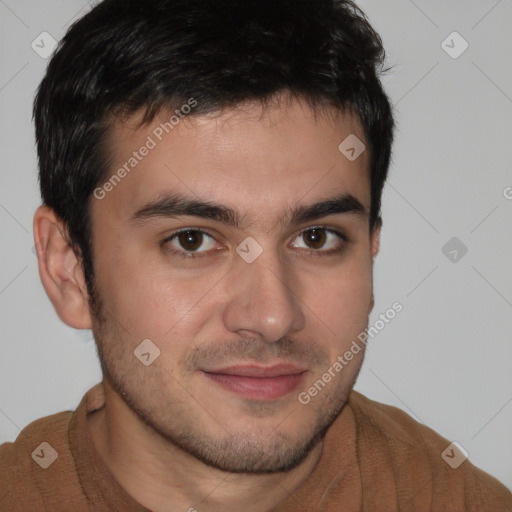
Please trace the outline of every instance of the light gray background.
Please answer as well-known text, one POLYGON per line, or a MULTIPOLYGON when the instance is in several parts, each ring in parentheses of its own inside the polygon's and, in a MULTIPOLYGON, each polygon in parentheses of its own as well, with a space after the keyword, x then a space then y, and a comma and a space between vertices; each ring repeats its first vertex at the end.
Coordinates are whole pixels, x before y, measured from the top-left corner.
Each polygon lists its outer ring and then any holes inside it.
MULTIPOLYGON (((396 67, 383 81, 394 104, 398 127, 390 178, 383 197, 383 230, 381 252, 374 267, 376 302, 370 325, 397 300, 405 309, 371 341, 356 389, 373 399, 397 406, 450 440, 459 442, 469 453, 470 460, 512 488, 512 268, 512 199, 512 155, 512 74, 512 0, 362 0, 358 2, 382 36, 390 63, 396 67), (446 53, 440 44, 455 30, 470 44, 468 50, 455 60, 446 53), (454 263, 443 254, 442 247, 454 236, 469 248, 466 255, 454 263)), ((43 30, 59 41, 69 24, 90 8, 81 0, 0 0, 0 35, 2 44, 0 82, 1 126, 0 263, 0 442, 14 440, 22 428, 37 418, 76 407, 85 392, 102 378, 90 332, 70 329, 59 321, 40 283, 32 236, 32 216, 39 203, 36 160, 31 112, 33 96, 47 64, 30 46, 43 30)), ((459 50, 461 40, 448 39, 447 44, 459 50)))

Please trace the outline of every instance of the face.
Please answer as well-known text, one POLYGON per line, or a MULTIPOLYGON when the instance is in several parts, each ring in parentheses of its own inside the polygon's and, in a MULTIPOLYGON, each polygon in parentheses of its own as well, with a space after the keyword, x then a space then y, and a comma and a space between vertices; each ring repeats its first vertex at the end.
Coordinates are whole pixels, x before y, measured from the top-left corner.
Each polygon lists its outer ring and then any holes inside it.
POLYGON ((372 263, 378 244, 378 232, 369 233, 370 188, 367 151, 351 162, 337 148, 350 133, 364 141, 363 131, 354 117, 338 114, 315 116, 306 104, 296 100, 263 109, 259 104, 250 104, 231 112, 185 118, 166 133, 157 127, 171 116, 163 114, 149 126, 137 127, 137 119, 116 123, 109 134, 113 174, 125 165, 126 172, 95 194, 91 209, 97 308, 93 327, 104 374, 124 402, 159 435, 211 466, 231 472, 269 472, 287 470, 299 464, 319 441, 342 408, 358 374, 365 353, 362 349, 341 370, 333 371, 333 365, 366 327, 372 304, 372 263))

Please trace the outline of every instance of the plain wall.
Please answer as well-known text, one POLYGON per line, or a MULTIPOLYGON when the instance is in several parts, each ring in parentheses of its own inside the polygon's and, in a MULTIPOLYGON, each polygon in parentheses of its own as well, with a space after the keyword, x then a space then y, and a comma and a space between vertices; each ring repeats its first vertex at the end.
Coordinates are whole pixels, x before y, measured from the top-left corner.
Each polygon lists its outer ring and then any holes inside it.
MULTIPOLYGON (((512 489, 512 227, 512 40, 510 33, 512 2, 491 0, 363 0, 359 2, 382 37, 392 71, 382 79, 395 108, 397 128, 393 160, 383 199, 383 225, 381 249, 374 268, 375 305, 370 326, 397 300, 403 305, 403 310, 369 342, 365 363, 355 388, 372 399, 397 406, 450 440, 459 442, 469 454, 469 459, 512 489), (457 31, 470 46, 455 59, 465 41, 452 32, 457 31), (455 245, 443 248, 455 236, 455 245)), ((40 203, 31 109, 34 94, 48 62, 30 47, 43 31, 60 40, 70 23, 90 8, 80 0, 5 0, 0 3, 1 69, 0 73, 1 139, 0 236, 0 323, 1 327, 0 388, 0 442, 15 440, 20 430, 33 420, 59 411, 75 409, 86 390, 102 379, 91 333, 68 328, 59 320, 40 283, 32 235, 32 215, 40 203)))

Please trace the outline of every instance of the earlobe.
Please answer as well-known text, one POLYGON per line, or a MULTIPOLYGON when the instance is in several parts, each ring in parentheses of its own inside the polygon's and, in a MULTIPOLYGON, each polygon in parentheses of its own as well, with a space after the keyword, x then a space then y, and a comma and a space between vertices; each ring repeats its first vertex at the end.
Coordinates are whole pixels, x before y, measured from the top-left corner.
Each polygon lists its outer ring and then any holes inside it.
POLYGON ((46 292, 52 303, 60 319, 69 326, 78 329, 91 328, 91 321, 88 304, 88 297, 81 263, 68 243, 67 228, 63 222, 52 209, 46 206, 40 206, 34 216, 33 229, 39 269, 41 280, 46 292))

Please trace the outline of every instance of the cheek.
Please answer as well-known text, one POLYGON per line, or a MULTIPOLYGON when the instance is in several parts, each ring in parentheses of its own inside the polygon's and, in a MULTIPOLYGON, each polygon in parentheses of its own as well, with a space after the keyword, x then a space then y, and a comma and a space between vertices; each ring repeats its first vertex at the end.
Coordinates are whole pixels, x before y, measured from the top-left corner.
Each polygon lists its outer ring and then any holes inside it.
POLYGON ((304 302, 316 315, 315 323, 324 325, 324 329, 333 336, 337 343, 350 343, 366 327, 371 306, 372 294, 372 277, 371 266, 364 254, 320 277, 310 278, 304 288, 306 298, 304 302))
POLYGON ((210 295, 214 295, 215 284, 221 279, 222 274, 218 272, 203 273, 192 276, 188 273, 180 272, 161 261, 150 262, 131 254, 127 249, 120 257, 113 259, 107 256, 98 258, 97 265, 101 271, 97 272, 97 284, 106 310, 124 329, 126 335, 128 331, 133 338, 162 340, 184 330, 200 328, 197 315, 209 302, 210 295))

